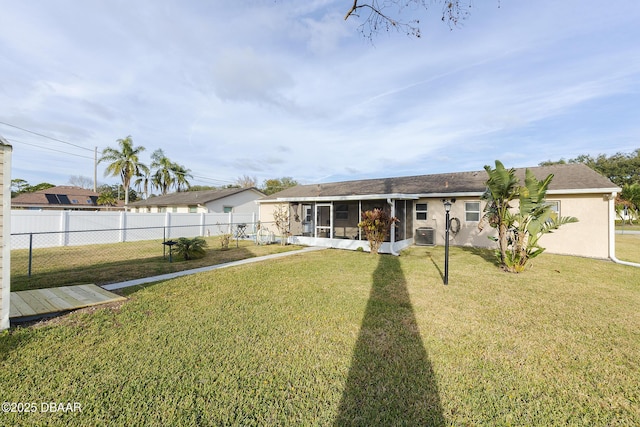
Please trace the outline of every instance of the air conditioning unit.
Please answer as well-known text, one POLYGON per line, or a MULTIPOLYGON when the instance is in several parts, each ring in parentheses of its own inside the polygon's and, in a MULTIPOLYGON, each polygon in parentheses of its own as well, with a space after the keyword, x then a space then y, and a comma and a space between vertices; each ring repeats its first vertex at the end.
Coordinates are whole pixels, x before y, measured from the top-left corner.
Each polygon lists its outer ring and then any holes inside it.
POLYGON ((431 227, 421 227, 416 229, 415 234, 414 240, 416 245, 423 246, 431 246, 435 245, 435 229, 431 227))

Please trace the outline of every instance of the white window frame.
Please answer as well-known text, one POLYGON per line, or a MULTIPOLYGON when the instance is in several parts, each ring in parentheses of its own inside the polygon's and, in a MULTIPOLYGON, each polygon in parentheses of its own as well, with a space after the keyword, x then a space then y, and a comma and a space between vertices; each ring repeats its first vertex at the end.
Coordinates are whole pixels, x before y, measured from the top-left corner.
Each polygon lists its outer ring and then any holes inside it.
POLYGON ((547 200, 545 201, 546 205, 552 206, 551 207, 551 212, 556 215, 556 220, 560 219, 561 204, 559 200, 547 200))
POLYGON ((481 205, 480 201, 465 201, 465 222, 479 222, 481 218, 481 205), (469 219, 469 214, 477 215, 477 219, 469 219), (470 205, 473 205, 477 205, 477 210, 475 209, 470 209, 470 205))
POLYGON ((423 221, 428 220, 428 203, 424 202, 426 203, 416 203, 415 206, 415 219, 418 221, 423 221), (419 208, 417 207, 422 205, 426 206, 424 210, 417 209, 419 208), (420 214, 424 214, 424 218, 418 218, 419 213, 420 214))

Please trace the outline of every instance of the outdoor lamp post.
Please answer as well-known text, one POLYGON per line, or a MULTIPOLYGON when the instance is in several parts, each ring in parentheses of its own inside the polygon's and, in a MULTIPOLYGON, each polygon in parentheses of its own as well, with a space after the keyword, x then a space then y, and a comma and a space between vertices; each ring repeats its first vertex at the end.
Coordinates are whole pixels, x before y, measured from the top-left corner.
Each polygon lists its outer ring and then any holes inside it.
POLYGON ((444 279, 444 285, 448 285, 448 278, 449 256, 449 241, 450 219, 450 210, 452 205, 451 201, 444 199, 443 203, 446 215, 445 216, 445 256, 444 279))

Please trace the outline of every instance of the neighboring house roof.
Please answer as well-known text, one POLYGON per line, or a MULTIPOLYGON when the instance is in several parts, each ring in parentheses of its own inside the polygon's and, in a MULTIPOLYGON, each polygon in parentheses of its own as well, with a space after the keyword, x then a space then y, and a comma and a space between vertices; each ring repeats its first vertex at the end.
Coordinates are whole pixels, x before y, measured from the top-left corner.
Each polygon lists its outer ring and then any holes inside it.
POLYGON ((94 191, 72 186, 58 186, 30 193, 22 193, 11 199, 12 208, 48 208, 63 209, 67 208, 78 209, 93 209, 106 208, 108 207, 96 205, 99 194, 94 191))
MULTIPOLYGON (((266 202, 279 200, 286 201, 353 199, 361 199, 386 197, 403 198, 435 197, 456 195, 463 196, 481 195, 486 190, 487 171, 478 171, 362 180, 295 186, 260 200, 266 202)), ((543 179, 550 174, 555 174, 547 194, 570 193, 576 194, 598 192, 609 193, 621 190, 616 185, 584 164, 558 165, 526 168, 532 171, 538 179, 543 179)), ((515 169, 520 181, 524 182, 525 168, 515 169)))
POLYGON ((265 194, 252 187, 253 188, 233 188, 213 190, 190 191, 173 193, 165 195, 151 197, 145 200, 137 201, 129 204, 130 207, 155 206, 186 206, 191 205, 204 204, 227 197, 243 192, 248 191, 255 192, 259 198, 265 194))

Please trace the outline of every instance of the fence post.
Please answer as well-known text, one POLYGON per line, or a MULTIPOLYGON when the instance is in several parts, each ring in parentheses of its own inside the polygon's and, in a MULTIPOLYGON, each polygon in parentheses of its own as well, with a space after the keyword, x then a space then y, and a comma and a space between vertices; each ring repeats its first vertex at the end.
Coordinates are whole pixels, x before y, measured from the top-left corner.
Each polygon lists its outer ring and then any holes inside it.
POLYGON ((59 246, 67 246, 69 241, 69 211, 64 210, 61 211, 60 228, 61 234, 60 232, 60 237, 59 246))
POLYGON ((166 212, 165 215, 165 222, 164 226, 166 231, 165 234, 165 238, 171 238, 171 214, 170 212, 166 212))
POLYGON ((120 229, 119 238, 119 242, 125 242, 126 240, 126 213, 127 212, 124 211, 120 212, 120 223, 119 227, 120 229))
POLYGON ((203 237, 205 236, 205 213, 203 212, 201 212, 200 217, 200 236, 203 237))
POLYGON ((33 233, 29 233, 29 248, 28 267, 28 275, 29 279, 31 277, 32 269, 32 264, 33 244, 33 233))
POLYGON ((232 229, 232 223, 233 219, 232 214, 233 216, 232 212, 229 212, 228 221, 228 234, 233 234, 232 229))

